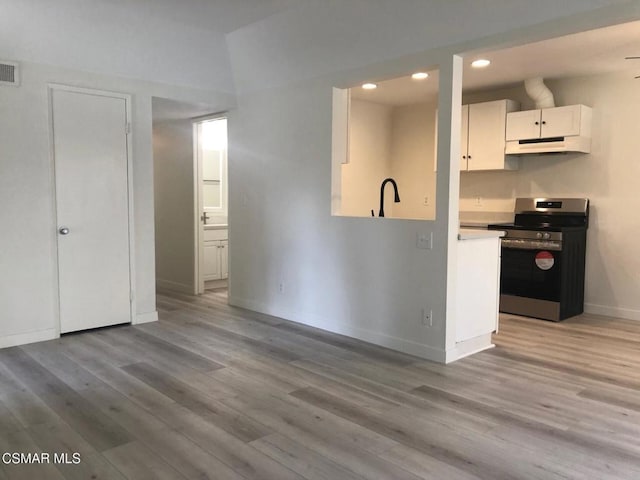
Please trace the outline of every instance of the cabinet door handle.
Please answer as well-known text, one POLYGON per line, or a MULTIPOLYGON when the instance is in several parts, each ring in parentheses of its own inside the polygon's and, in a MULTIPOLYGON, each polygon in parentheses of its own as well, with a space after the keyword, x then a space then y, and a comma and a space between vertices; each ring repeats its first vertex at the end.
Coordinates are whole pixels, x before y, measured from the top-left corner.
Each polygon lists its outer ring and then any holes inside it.
POLYGON ((469 160, 472 158, 471 155, 468 155, 467 158, 469 160))
POLYGON ((467 159, 467 156, 465 155, 462 156, 463 159, 467 159))
POLYGON ((546 121, 542 121, 542 125, 546 125, 546 121))
POLYGON ((537 121, 536 120, 535 125, 538 125, 541 124, 537 121))

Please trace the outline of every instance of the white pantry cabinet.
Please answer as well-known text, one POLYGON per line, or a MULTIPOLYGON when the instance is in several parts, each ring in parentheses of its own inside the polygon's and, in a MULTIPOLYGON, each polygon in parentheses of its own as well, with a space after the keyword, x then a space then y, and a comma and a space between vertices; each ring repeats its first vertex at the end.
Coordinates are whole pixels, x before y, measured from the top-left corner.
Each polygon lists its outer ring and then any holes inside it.
POLYGON ((228 230, 205 230, 204 240, 204 281, 226 279, 228 276, 228 230))

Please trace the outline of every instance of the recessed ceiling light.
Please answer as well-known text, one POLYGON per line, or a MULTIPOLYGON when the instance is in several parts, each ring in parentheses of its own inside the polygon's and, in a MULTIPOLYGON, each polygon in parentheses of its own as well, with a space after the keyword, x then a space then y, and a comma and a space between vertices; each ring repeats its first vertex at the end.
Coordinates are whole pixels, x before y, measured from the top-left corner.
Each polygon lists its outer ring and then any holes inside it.
POLYGON ((366 83, 362 85, 362 88, 368 90, 372 90, 377 88, 377 85, 374 83, 366 83))
POLYGON ((412 80, 413 79, 420 80, 425 79, 429 77, 429 74, 425 72, 418 72, 411 75, 412 80))
POLYGON ((486 67, 491 63, 489 60, 485 59, 477 59, 471 63, 471 66, 475 68, 482 68, 486 67))

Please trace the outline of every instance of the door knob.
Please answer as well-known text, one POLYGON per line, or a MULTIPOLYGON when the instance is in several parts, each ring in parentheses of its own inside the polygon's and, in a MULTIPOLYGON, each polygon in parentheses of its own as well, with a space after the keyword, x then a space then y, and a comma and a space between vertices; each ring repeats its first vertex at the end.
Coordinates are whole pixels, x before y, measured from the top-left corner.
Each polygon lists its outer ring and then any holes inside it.
POLYGON ((59 232, 61 235, 65 235, 69 234, 69 228, 65 227, 61 227, 59 230, 59 232))

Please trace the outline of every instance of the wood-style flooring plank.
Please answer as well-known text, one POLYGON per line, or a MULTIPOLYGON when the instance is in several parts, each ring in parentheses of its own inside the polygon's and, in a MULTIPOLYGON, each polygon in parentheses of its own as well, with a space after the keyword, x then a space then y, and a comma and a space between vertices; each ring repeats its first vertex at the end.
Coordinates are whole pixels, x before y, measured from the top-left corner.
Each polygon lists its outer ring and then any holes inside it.
POLYGON ((303 480, 302 476, 232 435, 219 428, 214 424, 183 416, 184 422, 179 431, 195 443, 202 449, 214 456, 243 477, 249 480, 303 480))
POLYGON ((103 453, 105 458, 130 480, 185 480, 186 477, 181 474, 161 458, 139 442, 135 441, 108 450, 103 453))
POLYGON ((18 347, 0 350, 0 360, 33 392, 39 395, 43 402, 65 421, 69 424, 95 448, 99 451, 106 450, 128 442, 132 439, 125 431, 94 407, 75 391, 46 369, 18 347))
POLYGON ((203 418, 209 419, 225 431, 246 442, 255 440, 271 433, 269 429, 201 392, 147 364, 141 363, 122 367, 126 372, 146 383, 203 418))
POLYGON ((252 442, 252 446, 258 450, 293 470, 309 480, 327 480, 331 479, 350 480, 363 480, 364 478, 320 455, 306 447, 299 442, 279 434, 274 434, 252 442))

